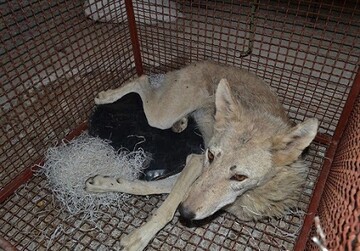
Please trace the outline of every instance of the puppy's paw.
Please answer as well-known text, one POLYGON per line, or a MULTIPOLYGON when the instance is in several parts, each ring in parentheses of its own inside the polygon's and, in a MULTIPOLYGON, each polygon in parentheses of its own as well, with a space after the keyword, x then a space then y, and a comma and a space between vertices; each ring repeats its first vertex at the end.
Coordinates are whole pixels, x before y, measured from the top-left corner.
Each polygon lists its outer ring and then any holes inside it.
POLYGON ((171 128, 173 132, 179 133, 183 131, 187 128, 188 124, 188 119, 187 117, 183 117, 183 118, 176 122, 175 122, 171 128))
POLYGON ((85 181, 85 190, 89 192, 106 192, 113 191, 113 188, 117 182, 118 181, 114 178, 108 176, 104 176, 99 175, 92 177, 85 181))

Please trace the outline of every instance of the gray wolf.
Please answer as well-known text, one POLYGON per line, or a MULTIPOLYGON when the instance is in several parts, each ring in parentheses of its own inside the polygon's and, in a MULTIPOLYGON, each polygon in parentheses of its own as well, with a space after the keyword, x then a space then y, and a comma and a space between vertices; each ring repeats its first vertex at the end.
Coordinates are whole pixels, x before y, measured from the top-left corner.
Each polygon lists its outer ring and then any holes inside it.
POLYGON ((287 209, 295 206, 305 180, 308 168, 301 159, 301 153, 311 142, 317 134, 318 124, 317 118, 308 119, 296 126, 291 123, 277 97, 267 84, 255 75, 245 70, 209 62, 199 62, 165 74, 158 83, 154 84, 148 76, 142 76, 116 89, 100 92, 95 99, 96 104, 104 104, 113 102, 130 92, 138 93, 143 101, 144 112, 150 125, 162 129, 173 128, 174 131, 181 131, 186 125, 188 116, 193 117, 198 125, 203 137, 206 150, 200 155, 189 155, 184 170, 179 174, 166 179, 152 182, 138 181, 128 181, 121 178, 97 176, 87 180, 86 189, 92 192, 116 191, 140 195, 170 193, 164 202, 144 225, 120 240, 125 250, 143 250, 157 232, 163 228, 172 218, 177 209, 183 217, 193 220, 198 220, 210 216, 220 209, 224 209, 244 221, 255 220, 265 217, 281 216, 287 209))

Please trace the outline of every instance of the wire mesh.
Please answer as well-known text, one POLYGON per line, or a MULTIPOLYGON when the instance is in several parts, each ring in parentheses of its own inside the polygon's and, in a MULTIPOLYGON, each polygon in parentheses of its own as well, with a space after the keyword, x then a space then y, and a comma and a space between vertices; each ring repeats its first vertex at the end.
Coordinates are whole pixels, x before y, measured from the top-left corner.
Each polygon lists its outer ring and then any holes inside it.
MULTIPOLYGON (((360 50, 359 43, 359 34, 360 24, 359 20, 360 10, 358 1, 329 3, 325 1, 178 1, 176 5, 179 11, 174 17, 177 21, 173 23, 159 23, 155 25, 138 25, 138 30, 144 65, 148 72, 166 71, 175 68, 195 60, 209 59, 228 64, 236 65, 250 70, 266 80, 278 93, 290 116, 297 121, 301 121, 305 118, 315 116, 321 120, 321 132, 332 136, 358 67, 360 50), (248 44, 252 45, 251 52, 248 56, 242 57, 242 53, 250 48, 248 44), (252 37, 252 20, 256 34, 252 37)), ((160 18, 158 13, 154 11, 152 15, 153 21, 160 18)), ((142 16, 137 20, 142 20, 146 17, 142 16)))
MULTIPOLYGON (((37 176, 7 200, 0 210, 0 235, 4 236, 20 250, 44 250, 48 248, 52 250, 120 250, 119 240, 123 234, 127 234, 144 223, 153 211, 160 206, 166 196, 151 196, 147 197, 135 196, 120 208, 115 208, 104 211, 104 215, 96 224, 103 230, 95 229, 93 223, 81 221, 81 217, 70 216, 67 212, 61 210, 61 206, 58 202, 53 200, 53 195, 46 189, 43 176, 37 176)), ((311 148, 307 157, 307 161, 311 166, 307 183, 300 199, 298 208, 282 218, 252 222, 243 223, 230 214, 224 213, 218 214, 209 221, 200 226, 187 227, 179 221, 178 215, 160 232, 150 244, 147 250, 262 250, 291 250, 302 225, 302 218, 306 211, 307 205, 311 197, 312 189, 316 181, 317 173, 321 170, 322 160, 320 156, 326 152, 326 147, 319 144, 312 144, 311 148)))
MULTIPOLYGON (((339 144, 337 152, 332 165, 330 172, 318 210, 321 226, 326 235, 326 241, 325 245, 331 250, 357 250, 360 246, 360 224, 359 220, 360 212, 360 199, 359 195, 360 185, 360 137, 359 133, 360 129, 360 98, 358 98, 348 125, 343 137, 339 144)), ((318 248, 314 243, 309 241, 307 245, 307 250, 318 250, 318 248)), ((311 236, 317 236, 315 228, 313 228, 311 236)))
MULTIPOLYGON (((178 68, 192 61, 208 59, 249 69, 264 79, 275 89, 293 121, 301 121, 307 117, 317 117, 321 122, 320 132, 331 138, 337 125, 360 62, 360 14, 359 1, 294 1, 176 0, 133 0, 134 11, 145 73, 156 73, 178 68)), ((99 91, 120 85, 136 75, 128 24, 123 1, 79 1, 15 1, 1 1, 0 54, 2 58, 0 97, 0 158, 2 167, 0 171, 0 187, 6 186, 22 171, 41 157, 48 147, 53 145, 71 130, 87 119, 93 105, 93 98, 99 91)), ((0 233, 20 250, 119 250, 119 238, 143 223, 150 214, 162 203, 165 196, 135 197, 121 208, 125 214, 120 214, 116 209, 108 210, 99 222, 102 231, 93 228, 92 224, 59 210, 60 206, 44 187, 43 177, 35 177, 29 183, 6 200, 0 207, 0 233)), ((241 223, 231 215, 223 213, 202 226, 189 228, 180 223, 178 216, 159 233, 149 246, 147 250, 289 250, 293 248, 322 166, 328 146, 317 142, 312 144, 307 160, 311 167, 303 193, 299 200, 299 210, 279 219, 266 220, 255 223, 241 223)), ((339 175, 335 170, 332 179, 337 180, 339 175)), ((350 138, 344 145, 352 142, 350 138)), ((344 164, 339 162, 339 168, 344 164)))
POLYGON ((2 64, 0 79, 1 83, 0 92, 1 141, 0 146, 0 158, 2 164, 0 186, 3 187, 24 169, 32 164, 41 157, 47 147, 53 145, 77 125, 86 120, 93 105, 93 97, 99 91, 124 82, 135 74, 132 63, 132 54, 126 22, 122 25, 116 25, 104 23, 96 23, 85 16, 82 3, 73 1, 33 1, 29 2, 19 1, 6 1, 1 3, 1 40, 2 46, 1 50, 2 64))

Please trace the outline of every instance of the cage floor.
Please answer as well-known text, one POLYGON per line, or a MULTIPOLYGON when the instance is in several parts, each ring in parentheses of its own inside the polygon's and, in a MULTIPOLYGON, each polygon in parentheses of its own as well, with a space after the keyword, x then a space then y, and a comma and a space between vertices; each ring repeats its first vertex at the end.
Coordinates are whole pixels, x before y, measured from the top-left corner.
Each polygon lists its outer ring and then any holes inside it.
MULTIPOLYGON (((122 235, 127 234, 144 223, 154 210, 159 207, 166 196, 132 196, 119 208, 110 208, 104 211, 104 215, 95 223, 82 220, 81 216, 73 216, 63 210, 52 194, 46 189, 44 177, 36 175, 29 183, 25 185, 3 203, 0 210, 0 234, 19 250, 120 250, 120 239, 122 235)), ((164 229, 160 231, 149 245, 146 250, 272 250, 292 250, 301 227, 305 213, 324 158, 326 146, 313 142, 306 159, 310 166, 307 182, 297 208, 280 219, 267 219, 257 222, 240 222, 232 215, 222 212, 196 226, 189 227, 181 223, 177 213, 174 218, 164 229)))

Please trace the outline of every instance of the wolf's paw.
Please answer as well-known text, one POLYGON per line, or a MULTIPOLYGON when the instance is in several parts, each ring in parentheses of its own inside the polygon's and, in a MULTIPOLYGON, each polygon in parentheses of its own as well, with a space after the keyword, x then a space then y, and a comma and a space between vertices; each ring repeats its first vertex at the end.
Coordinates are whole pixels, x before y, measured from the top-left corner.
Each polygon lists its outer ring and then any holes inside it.
POLYGON ((140 232, 142 231, 135 230, 135 231, 121 238, 120 242, 123 251, 139 251, 144 250, 148 243, 144 237, 145 235, 140 232))
POLYGON ((175 122, 171 128, 173 132, 179 133, 183 131, 187 128, 188 124, 188 119, 187 117, 183 117, 183 118, 176 122, 175 122))
POLYGON ((98 175, 88 179, 85 183, 85 190, 89 192, 106 192, 113 191, 113 187, 114 187, 116 183, 118 183, 117 179, 111 177, 98 175))
POLYGON ((114 90, 110 90, 112 89, 105 91, 100 91, 102 92, 98 93, 97 97, 95 97, 95 104, 99 105, 103 104, 107 104, 115 102, 118 99, 116 95, 114 95, 114 90))

